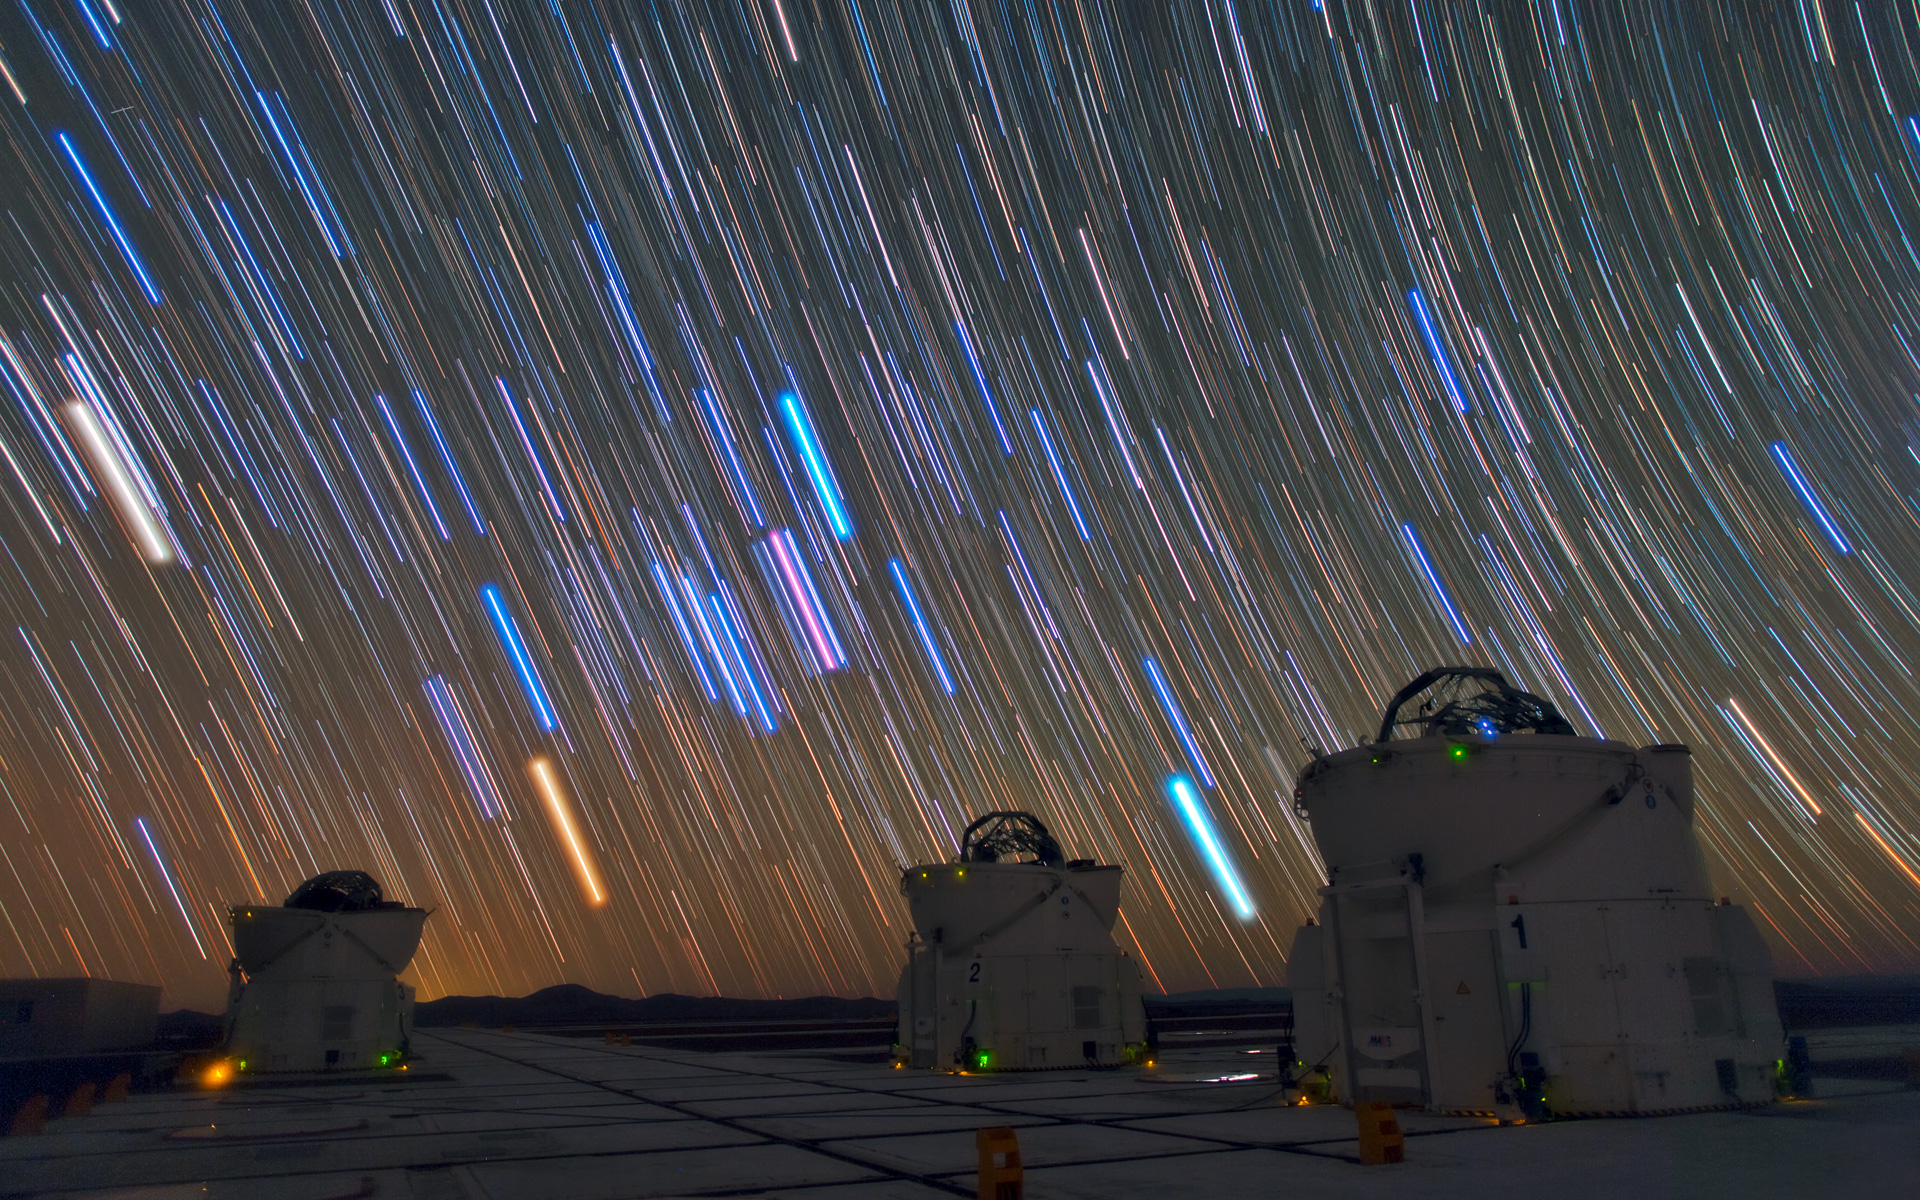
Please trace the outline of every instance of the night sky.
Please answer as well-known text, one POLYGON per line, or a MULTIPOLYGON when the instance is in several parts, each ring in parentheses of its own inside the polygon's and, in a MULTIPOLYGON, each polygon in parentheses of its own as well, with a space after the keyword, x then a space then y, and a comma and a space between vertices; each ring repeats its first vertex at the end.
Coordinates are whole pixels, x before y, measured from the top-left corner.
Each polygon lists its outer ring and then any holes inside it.
POLYGON ((367 0, 359 4, 4 0, 0 260, 0 972, 164 981, 170 1003, 219 1004, 228 902, 279 898, 315 870, 360 866, 433 915, 415 973, 423 994, 524 991, 567 980, 618 993, 891 994, 907 931, 898 867, 951 854, 963 825, 990 807, 1036 811, 1069 849, 1128 868, 1120 938, 1156 989, 1278 984, 1321 873, 1291 782, 1314 752, 1353 746, 1395 688, 1433 664, 1484 663, 1555 702, 1583 734, 1692 745, 1715 888, 1754 907, 1785 974, 1914 968, 1920 948, 1920 8, 1904 3, 1685 1, 1625 24, 1575 1, 1427 3, 764 0, 726 4, 367 0))

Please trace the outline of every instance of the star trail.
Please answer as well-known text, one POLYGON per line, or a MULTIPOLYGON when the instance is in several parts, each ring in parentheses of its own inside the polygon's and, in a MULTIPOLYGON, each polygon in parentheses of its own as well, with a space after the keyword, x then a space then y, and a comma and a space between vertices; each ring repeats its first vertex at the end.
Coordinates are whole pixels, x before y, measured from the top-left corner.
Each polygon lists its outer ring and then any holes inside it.
POLYGON ((278 899, 315 871, 358 866, 434 915, 415 969, 423 993, 520 993, 565 980, 619 993, 890 994, 908 929, 896 870, 950 852, 970 818, 994 807, 1036 811, 1072 852, 1128 867, 1120 943, 1167 989, 1278 983, 1322 870, 1290 791, 1311 755, 1355 744, 1402 682, 1437 663, 1485 663, 1554 701, 1584 734, 1694 747, 1701 830, 1717 888, 1753 907, 1785 973, 1916 969, 1920 940, 1920 5, 1816 0, 1628 6, 1308 0, 609 3, 0 0, 0 458, 0 697, 0 971, 164 981, 171 1002, 215 1006, 224 992, 226 903, 278 899))

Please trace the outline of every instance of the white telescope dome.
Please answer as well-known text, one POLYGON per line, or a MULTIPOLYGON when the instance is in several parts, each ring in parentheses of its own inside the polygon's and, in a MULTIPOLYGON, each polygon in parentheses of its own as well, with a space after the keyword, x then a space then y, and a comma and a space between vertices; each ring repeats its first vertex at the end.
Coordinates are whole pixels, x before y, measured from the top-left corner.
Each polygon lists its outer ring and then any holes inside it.
POLYGON ((899 984, 900 1025, 897 1052, 906 1065, 945 1069, 1010 1070, 1117 1065, 1139 1059, 1145 1052, 1145 1022, 1138 969, 1110 936, 1119 908, 1122 868, 1084 859, 1068 860, 1040 819, 1023 812, 990 812, 969 825, 955 860, 908 867, 901 877, 915 929, 899 984))
POLYGON ((379 884, 363 871, 333 871, 308 879, 280 905, 238 904, 229 909, 235 957, 230 967, 226 1053, 239 1069, 249 1072, 348 1070, 398 1067, 408 1055, 415 989, 398 981, 417 949, 428 911, 385 899, 379 884))
POLYGON ((1771 1099, 1782 1035, 1773 998, 1771 957, 1743 908, 1716 901, 1693 825, 1694 799, 1689 751, 1673 743, 1641 747, 1579 734, 1548 701, 1515 688, 1491 668, 1444 667, 1421 674, 1388 703, 1377 736, 1355 748, 1318 757, 1301 772, 1294 796, 1328 867, 1317 921, 1299 930, 1290 959, 1299 1065, 1327 1074, 1333 1096, 1467 1112, 1645 1113, 1746 1105, 1771 1099))

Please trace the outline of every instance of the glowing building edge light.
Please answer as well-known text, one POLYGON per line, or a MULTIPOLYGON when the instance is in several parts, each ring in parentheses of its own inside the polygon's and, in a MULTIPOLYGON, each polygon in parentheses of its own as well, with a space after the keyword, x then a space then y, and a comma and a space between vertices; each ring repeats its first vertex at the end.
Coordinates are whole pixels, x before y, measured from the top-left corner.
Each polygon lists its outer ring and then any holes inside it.
POLYGON ((65 416, 78 437, 95 473, 106 486, 109 498, 139 552, 152 565, 172 564, 176 556, 171 540, 136 485, 129 467, 111 441, 92 407, 77 399, 64 407, 65 416))
POLYGON ((1198 846, 1208 860, 1218 882, 1226 893, 1237 915, 1243 920, 1251 920, 1255 915, 1254 907, 1216 835, 1211 823, 1202 807, 1192 782, 1183 776, 1176 776, 1168 783, 1169 791, 1198 846))
POLYGON ((607 900, 605 889, 572 815, 569 804, 550 763, 546 758, 535 758, 529 764, 530 773, 545 803, 557 837, 567 849, 574 863, 577 877, 590 905, 597 907, 605 904, 607 900))

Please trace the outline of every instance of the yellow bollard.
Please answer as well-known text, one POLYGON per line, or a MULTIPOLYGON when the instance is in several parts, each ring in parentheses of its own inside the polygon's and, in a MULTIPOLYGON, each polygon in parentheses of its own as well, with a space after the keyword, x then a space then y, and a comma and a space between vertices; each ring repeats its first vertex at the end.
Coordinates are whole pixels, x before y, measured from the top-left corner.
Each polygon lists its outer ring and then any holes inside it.
POLYGON ((31 1095, 14 1113, 9 1130, 11 1135, 39 1134, 44 1132, 49 1114, 50 1100, 45 1093, 31 1095))
POLYGON ((97 1085, 91 1081, 84 1081, 76 1086, 67 1099, 62 1109, 62 1116, 72 1117, 89 1115, 93 1108, 97 1092, 97 1085))
POLYGON ((1359 1102, 1353 1106, 1358 1123, 1360 1161, 1364 1166, 1404 1162, 1404 1136, 1391 1109, 1387 1104, 1378 1102, 1359 1102))
POLYGON ((606 1031, 603 1035, 604 1044, 611 1045, 616 1044, 616 1035, 610 1031, 606 1031))
POLYGON ((131 1085, 131 1072, 121 1072, 112 1079, 106 1086, 100 1097, 101 1103, 122 1102, 127 1100, 131 1085))
POLYGON ((978 1200, 1024 1200, 1023 1170, 1017 1137, 1013 1129, 1006 1127, 994 1127, 976 1130, 976 1143, 979 1159, 977 1194, 978 1200))
POLYGON ((621 1034, 619 1040, 619 1045, 626 1047, 632 1045, 632 1039, 630 1034, 621 1034))

